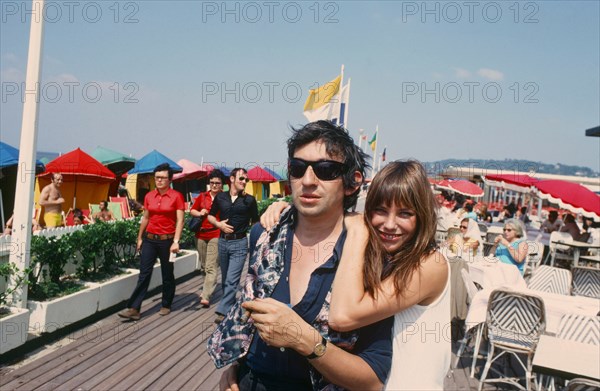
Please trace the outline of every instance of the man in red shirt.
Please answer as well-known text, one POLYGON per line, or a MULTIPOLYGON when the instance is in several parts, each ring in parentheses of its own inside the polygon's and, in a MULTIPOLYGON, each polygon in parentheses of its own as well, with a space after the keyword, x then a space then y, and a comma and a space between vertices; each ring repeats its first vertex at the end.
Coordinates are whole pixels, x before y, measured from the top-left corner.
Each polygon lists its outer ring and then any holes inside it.
MULTIPOLYGON (((208 178, 210 189, 198 195, 190 211, 191 216, 203 218, 202 224, 196 235, 199 258, 200 268, 205 271, 205 276, 200 303, 203 307, 208 308, 210 305, 210 299, 215 289, 217 281, 218 261, 218 242, 220 234, 220 230, 211 224, 206 218, 212 206, 213 201, 216 195, 222 191, 225 176, 222 171, 215 169, 209 174, 208 178)), ((220 221, 218 214, 216 219, 220 221)))
POLYGON ((154 168, 154 178, 156 185, 156 189, 146 194, 144 201, 144 212, 141 221, 137 241, 137 249, 140 253, 140 272, 137 285, 128 302, 126 309, 118 313, 120 317, 139 321, 141 304, 147 292, 156 258, 160 258, 162 279, 162 307, 159 312, 160 315, 168 315, 175 293, 175 281, 173 271, 173 263, 169 262, 170 254, 179 252, 179 242, 183 228, 185 204, 182 194, 170 188, 173 172, 167 162, 154 168))

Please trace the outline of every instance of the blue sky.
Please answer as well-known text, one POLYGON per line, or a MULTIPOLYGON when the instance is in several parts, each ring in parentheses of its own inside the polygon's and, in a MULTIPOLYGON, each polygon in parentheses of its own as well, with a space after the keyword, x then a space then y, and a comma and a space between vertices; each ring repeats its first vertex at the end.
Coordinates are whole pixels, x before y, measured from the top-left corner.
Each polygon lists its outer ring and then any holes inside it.
MULTIPOLYGON (((289 126, 306 123, 301 111, 309 89, 336 77, 344 63, 346 80, 352 78, 348 126, 356 140, 361 127, 370 138, 379 124, 379 152, 387 145, 387 159, 414 158, 425 161, 444 159, 518 159, 586 166, 600 172, 600 138, 584 137, 585 129, 600 125, 600 10, 598 1, 474 2, 351 1, 333 2, 236 2, 164 1, 47 2, 42 77, 43 92, 39 119, 38 150, 64 152, 80 147, 89 153, 98 145, 140 157, 155 148, 175 160, 183 158, 233 166, 285 162, 289 126)), ((2 86, 0 139, 18 148, 22 111, 21 91, 26 69, 31 1, 0 1, 2 13, 0 36, 0 67, 2 86)))

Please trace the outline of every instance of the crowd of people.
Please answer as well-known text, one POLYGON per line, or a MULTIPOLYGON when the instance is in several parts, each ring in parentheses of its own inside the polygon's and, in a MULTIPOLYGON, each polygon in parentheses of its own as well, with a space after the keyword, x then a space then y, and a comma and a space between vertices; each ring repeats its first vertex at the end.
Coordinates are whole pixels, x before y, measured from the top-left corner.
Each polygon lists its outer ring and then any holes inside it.
MULTIPOLYGON (((366 155, 343 128, 326 121, 317 121, 293 130, 287 143, 288 169, 292 202, 274 202, 259 220, 256 198, 245 192, 249 174, 241 167, 231 171, 228 178, 217 168, 208 175, 208 190, 199 194, 190 208, 190 216, 200 220, 195 234, 199 270, 205 276, 198 298, 202 308, 209 308, 219 280, 224 294, 214 312, 215 329, 207 341, 207 351, 217 367, 227 367, 220 379, 220 390, 295 390, 343 388, 405 390, 442 390, 451 359, 450 268, 447 255, 436 241, 436 231, 451 229, 445 244, 452 252, 482 253, 484 244, 479 224, 501 221, 504 233, 495 237, 491 251, 503 262, 523 270, 527 251, 525 226, 531 222, 526 208, 509 204, 494 218, 486 206, 460 201, 453 209, 444 207, 434 195, 424 167, 415 160, 389 162, 373 179, 366 195, 364 213, 353 213, 369 166, 366 155), (244 267, 248 272, 239 290, 244 267)), ((175 295, 174 255, 179 252, 186 208, 183 195, 172 188, 173 170, 166 162, 153 169, 154 189, 145 194, 136 246, 140 256, 140 274, 125 308, 117 316, 129 321, 141 320, 141 305, 147 293, 154 263, 159 258, 162 278, 161 316, 169 316, 175 295)), ((53 174, 51 183, 42 190, 40 200, 47 225, 62 225, 62 174, 53 174)), ((570 214, 560 219, 553 210, 539 228, 546 232, 561 231, 570 233, 576 241, 590 235, 596 224, 585 219, 581 228, 570 214)), ((104 200, 89 219, 78 210, 73 210, 75 224, 115 220, 104 200)))

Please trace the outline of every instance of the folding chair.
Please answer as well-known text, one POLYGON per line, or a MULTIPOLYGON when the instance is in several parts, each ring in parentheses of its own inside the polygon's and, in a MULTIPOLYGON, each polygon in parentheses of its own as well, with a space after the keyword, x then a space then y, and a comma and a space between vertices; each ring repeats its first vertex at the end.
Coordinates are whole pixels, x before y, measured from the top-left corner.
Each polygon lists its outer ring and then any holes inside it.
POLYGON ((540 264, 543 258, 544 246, 541 242, 529 240, 527 240, 527 254, 524 272, 524 277, 529 277, 533 274, 540 264))
POLYGON ((532 390, 531 380, 535 380, 532 371, 533 356, 541 334, 545 331, 546 323, 545 308, 543 300, 537 296, 502 290, 494 290, 489 297, 486 321, 487 333, 489 341, 489 350, 486 363, 482 374, 478 389, 481 391, 485 383, 493 383, 498 382, 509 383, 520 389, 532 390), (493 362, 506 354, 513 355, 525 371, 526 388, 521 385, 518 378, 507 377, 501 374, 501 378, 487 379, 487 376, 493 362), (526 354, 527 362, 523 363, 518 354, 526 354))
POLYGON ((585 267, 573 267, 571 271, 573 279, 572 282, 572 294, 575 296, 582 296, 600 299, 600 269, 585 267))
POLYGON ((108 210, 111 211, 116 221, 117 220, 121 220, 123 219, 122 208, 122 204, 119 202, 108 202, 107 205, 108 210))
MULTIPOLYGON (((459 361, 467 345, 474 335, 476 336, 475 344, 473 354, 471 368, 470 377, 474 377, 474 373, 480 347, 480 345, 484 327, 484 323, 481 323, 476 326, 468 330, 466 330, 463 338, 460 342, 460 344, 455 361, 452 366, 452 370, 457 367, 459 361)), ((461 276, 465 285, 469 302, 472 303, 474 296, 479 290, 466 269, 461 269, 461 276)))
POLYGON ((131 217, 132 217, 131 212, 129 208, 129 203, 127 197, 112 197, 113 196, 109 197, 109 202, 119 202, 121 205, 121 214, 123 219, 127 219, 131 217))
POLYGON ((570 295, 572 278, 570 270, 548 266, 546 265, 541 265, 536 270, 529 281, 528 286, 529 289, 545 292, 561 294, 566 295, 570 295))

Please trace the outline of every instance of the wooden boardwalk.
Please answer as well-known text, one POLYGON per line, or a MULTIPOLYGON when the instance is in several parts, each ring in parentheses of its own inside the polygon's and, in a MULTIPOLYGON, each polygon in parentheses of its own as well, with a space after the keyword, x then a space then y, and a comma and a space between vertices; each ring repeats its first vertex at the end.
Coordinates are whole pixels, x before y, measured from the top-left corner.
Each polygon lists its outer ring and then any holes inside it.
MULTIPOLYGON (((199 275, 178 284, 171 314, 164 317, 157 315, 160 308, 160 293, 145 300, 140 321, 134 322, 123 321, 114 313, 69 335, 71 342, 22 366, 16 365, 0 368, 0 387, 2 391, 17 390, 217 390, 221 371, 216 369, 206 352, 206 340, 214 328, 214 304, 207 310, 199 305, 199 295, 203 278, 199 275)), ((477 379, 470 379, 466 370, 462 366, 468 366, 470 361, 465 359, 454 372, 449 372, 445 386, 445 390, 477 390, 477 379)), ((215 299, 220 299, 220 289, 218 289, 215 299)))

